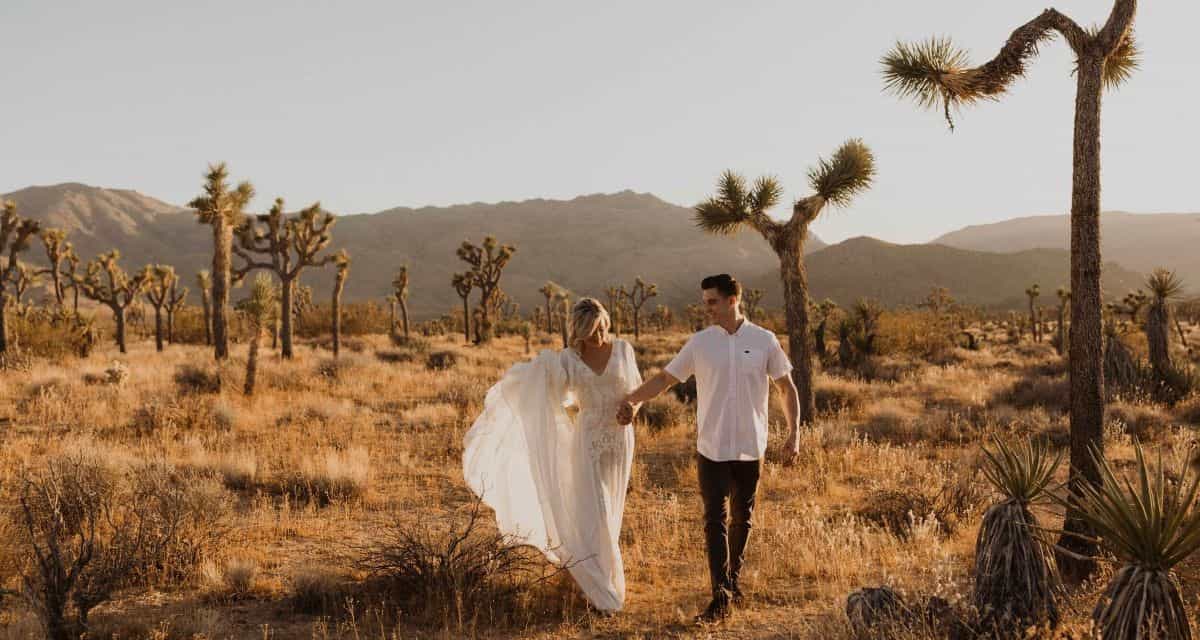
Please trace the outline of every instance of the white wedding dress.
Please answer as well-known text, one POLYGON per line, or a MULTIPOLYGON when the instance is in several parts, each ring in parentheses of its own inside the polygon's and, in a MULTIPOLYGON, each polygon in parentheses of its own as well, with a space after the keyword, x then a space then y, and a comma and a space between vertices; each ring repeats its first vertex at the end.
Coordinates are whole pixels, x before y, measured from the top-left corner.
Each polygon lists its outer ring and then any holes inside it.
POLYGON ((465 436, 464 473, 467 484, 495 511, 500 531, 542 550, 551 562, 566 566, 590 603, 599 610, 613 611, 622 608, 625 596, 624 572, 618 542, 632 460, 634 439, 631 426, 617 426, 615 417, 622 398, 642 383, 632 346, 618 338, 603 373, 597 375, 574 350, 544 351, 530 361, 515 364, 487 394, 483 411, 465 436), (565 409, 573 402, 580 410, 573 420, 565 409))

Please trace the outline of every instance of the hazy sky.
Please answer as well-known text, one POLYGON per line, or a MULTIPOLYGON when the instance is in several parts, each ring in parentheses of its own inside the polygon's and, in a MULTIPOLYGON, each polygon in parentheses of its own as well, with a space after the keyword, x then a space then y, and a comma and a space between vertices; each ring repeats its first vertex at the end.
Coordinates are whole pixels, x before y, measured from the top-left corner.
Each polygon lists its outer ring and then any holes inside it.
MULTIPOLYGON (((722 169, 779 175, 791 198, 807 196, 806 168, 850 137, 863 137, 878 157, 878 183, 848 209, 828 212, 814 228, 827 241, 866 234, 901 242, 925 241, 953 228, 1021 215, 1064 212, 1069 206, 1073 96, 1072 59, 1065 42, 1052 42, 1006 99, 963 112, 952 135, 937 112, 925 112, 882 92, 878 59, 897 40, 949 34, 979 62, 993 54, 1015 27, 1040 13, 1048 0, 805 1, 743 2, 408 1, 355 2, 2 0, 0 18, 0 191, 67 181, 133 189, 180 205, 198 193, 206 162, 226 159, 235 179, 250 178, 258 188, 261 209, 279 194, 296 206, 317 199, 342 214, 394 207, 554 197, 634 189, 690 207, 708 194, 722 169)), ((1200 3, 1189 0, 1144 1, 1136 25, 1144 53, 1143 68, 1126 87, 1106 96, 1103 124, 1104 208, 1146 212, 1198 212, 1193 148, 1199 140, 1200 56, 1193 30, 1200 21, 1200 3)), ((1111 0, 1061 0, 1055 5, 1084 24, 1104 20, 1111 0)))

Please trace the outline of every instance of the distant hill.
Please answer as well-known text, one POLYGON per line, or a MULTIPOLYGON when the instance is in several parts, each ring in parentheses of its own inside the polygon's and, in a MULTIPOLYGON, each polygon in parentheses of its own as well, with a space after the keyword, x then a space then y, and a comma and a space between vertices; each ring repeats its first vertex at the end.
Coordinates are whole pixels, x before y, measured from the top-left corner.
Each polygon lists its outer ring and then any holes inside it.
MULTIPOLYGON (((946 287, 957 301, 968 304, 1008 308, 1021 308, 1027 303, 1023 291, 1033 283, 1039 284, 1043 294, 1038 303, 1049 305, 1058 286, 1067 287, 1069 280, 1069 252, 1059 249, 1038 249, 1004 254, 968 250, 933 244, 899 245, 859 236, 827 247, 808 256, 807 263, 812 294, 819 299, 831 298, 841 304, 849 303, 860 297, 874 298, 888 305, 921 303, 933 287, 946 287)), ((1141 284, 1142 276, 1109 261, 1103 265, 1103 285, 1106 295, 1119 296, 1141 284)))
MULTIPOLYGON (((396 268, 407 261, 411 272, 411 311, 415 318, 430 318, 457 307, 458 299, 449 285, 450 275, 466 266, 454 254, 464 238, 478 243, 488 233, 518 248, 501 284, 527 310, 542 300, 536 289, 551 279, 579 294, 601 296, 606 285, 632 281, 638 274, 659 285, 660 297, 652 302, 680 307, 698 298, 697 280, 710 273, 731 272, 755 287, 775 286, 777 261, 764 240, 750 230, 725 239, 701 232, 693 225, 691 209, 664 202, 652 195, 627 192, 583 196, 568 200, 535 200, 414 209, 396 208, 377 213, 339 216, 332 247, 348 249, 353 261, 345 295, 349 300, 385 297, 396 268)), ((131 191, 116 191, 72 183, 46 187, 33 187, 0 197, 15 200, 22 214, 66 229, 84 261, 116 246, 128 270, 156 260, 175 265, 191 287, 196 272, 211 263, 211 235, 189 211, 131 191)), ((318 299, 325 299, 333 271, 308 270, 303 281, 319 288, 318 299)), ((34 262, 42 262, 41 247, 35 245, 25 257, 34 262)), ((825 246, 815 236, 809 240, 810 251, 825 246)), ((264 208, 269 201, 260 197, 254 204, 264 208)))
MULTIPOLYGON (((1193 292, 1200 291, 1200 213, 1184 214, 1134 214, 1119 212, 1102 213, 1101 232, 1101 249, 1104 260, 1113 260, 1144 275, 1159 266, 1174 270, 1184 278, 1185 286, 1193 292)), ((1069 217, 1064 215, 1017 218, 992 224, 969 226, 937 238, 934 242, 960 248, 985 251, 1010 252, 1036 248, 1069 249, 1069 217)))

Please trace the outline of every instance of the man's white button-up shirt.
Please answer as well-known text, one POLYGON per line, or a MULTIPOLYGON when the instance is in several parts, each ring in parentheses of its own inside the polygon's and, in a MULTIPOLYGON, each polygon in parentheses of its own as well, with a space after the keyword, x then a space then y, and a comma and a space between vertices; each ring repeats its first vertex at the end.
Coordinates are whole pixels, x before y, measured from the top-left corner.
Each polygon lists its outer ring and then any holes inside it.
POLYGON ((717 324, 694 334, 664 370, 680 382, 695 374, 697 385, 698 453, 713 461, 757 460, 763 457, 767 444, 768 389, 770 379, 779 379, 791 372, 792 367, 775 334, 744 319, 736 332, 731 334, 717 324))

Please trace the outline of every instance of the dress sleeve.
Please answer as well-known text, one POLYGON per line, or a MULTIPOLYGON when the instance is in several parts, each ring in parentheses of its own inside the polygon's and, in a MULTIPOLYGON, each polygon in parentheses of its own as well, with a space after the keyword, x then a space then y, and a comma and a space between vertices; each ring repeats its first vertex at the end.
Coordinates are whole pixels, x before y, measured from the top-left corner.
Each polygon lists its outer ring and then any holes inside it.
POLYGON ((555 397, 559 397, 564 407, 576 404, 576 399, 573 392, 572 361, 572 356, 566 348, 558 352, 557 365, 554 369, 552 376, 556 394, 555 397))
POLYGON ((624 377, 630 390, 635 389, 641 385, 643 381, 636 359, 636 351, 629 342, 622 340, 621 342, 623 354, 624 377))

